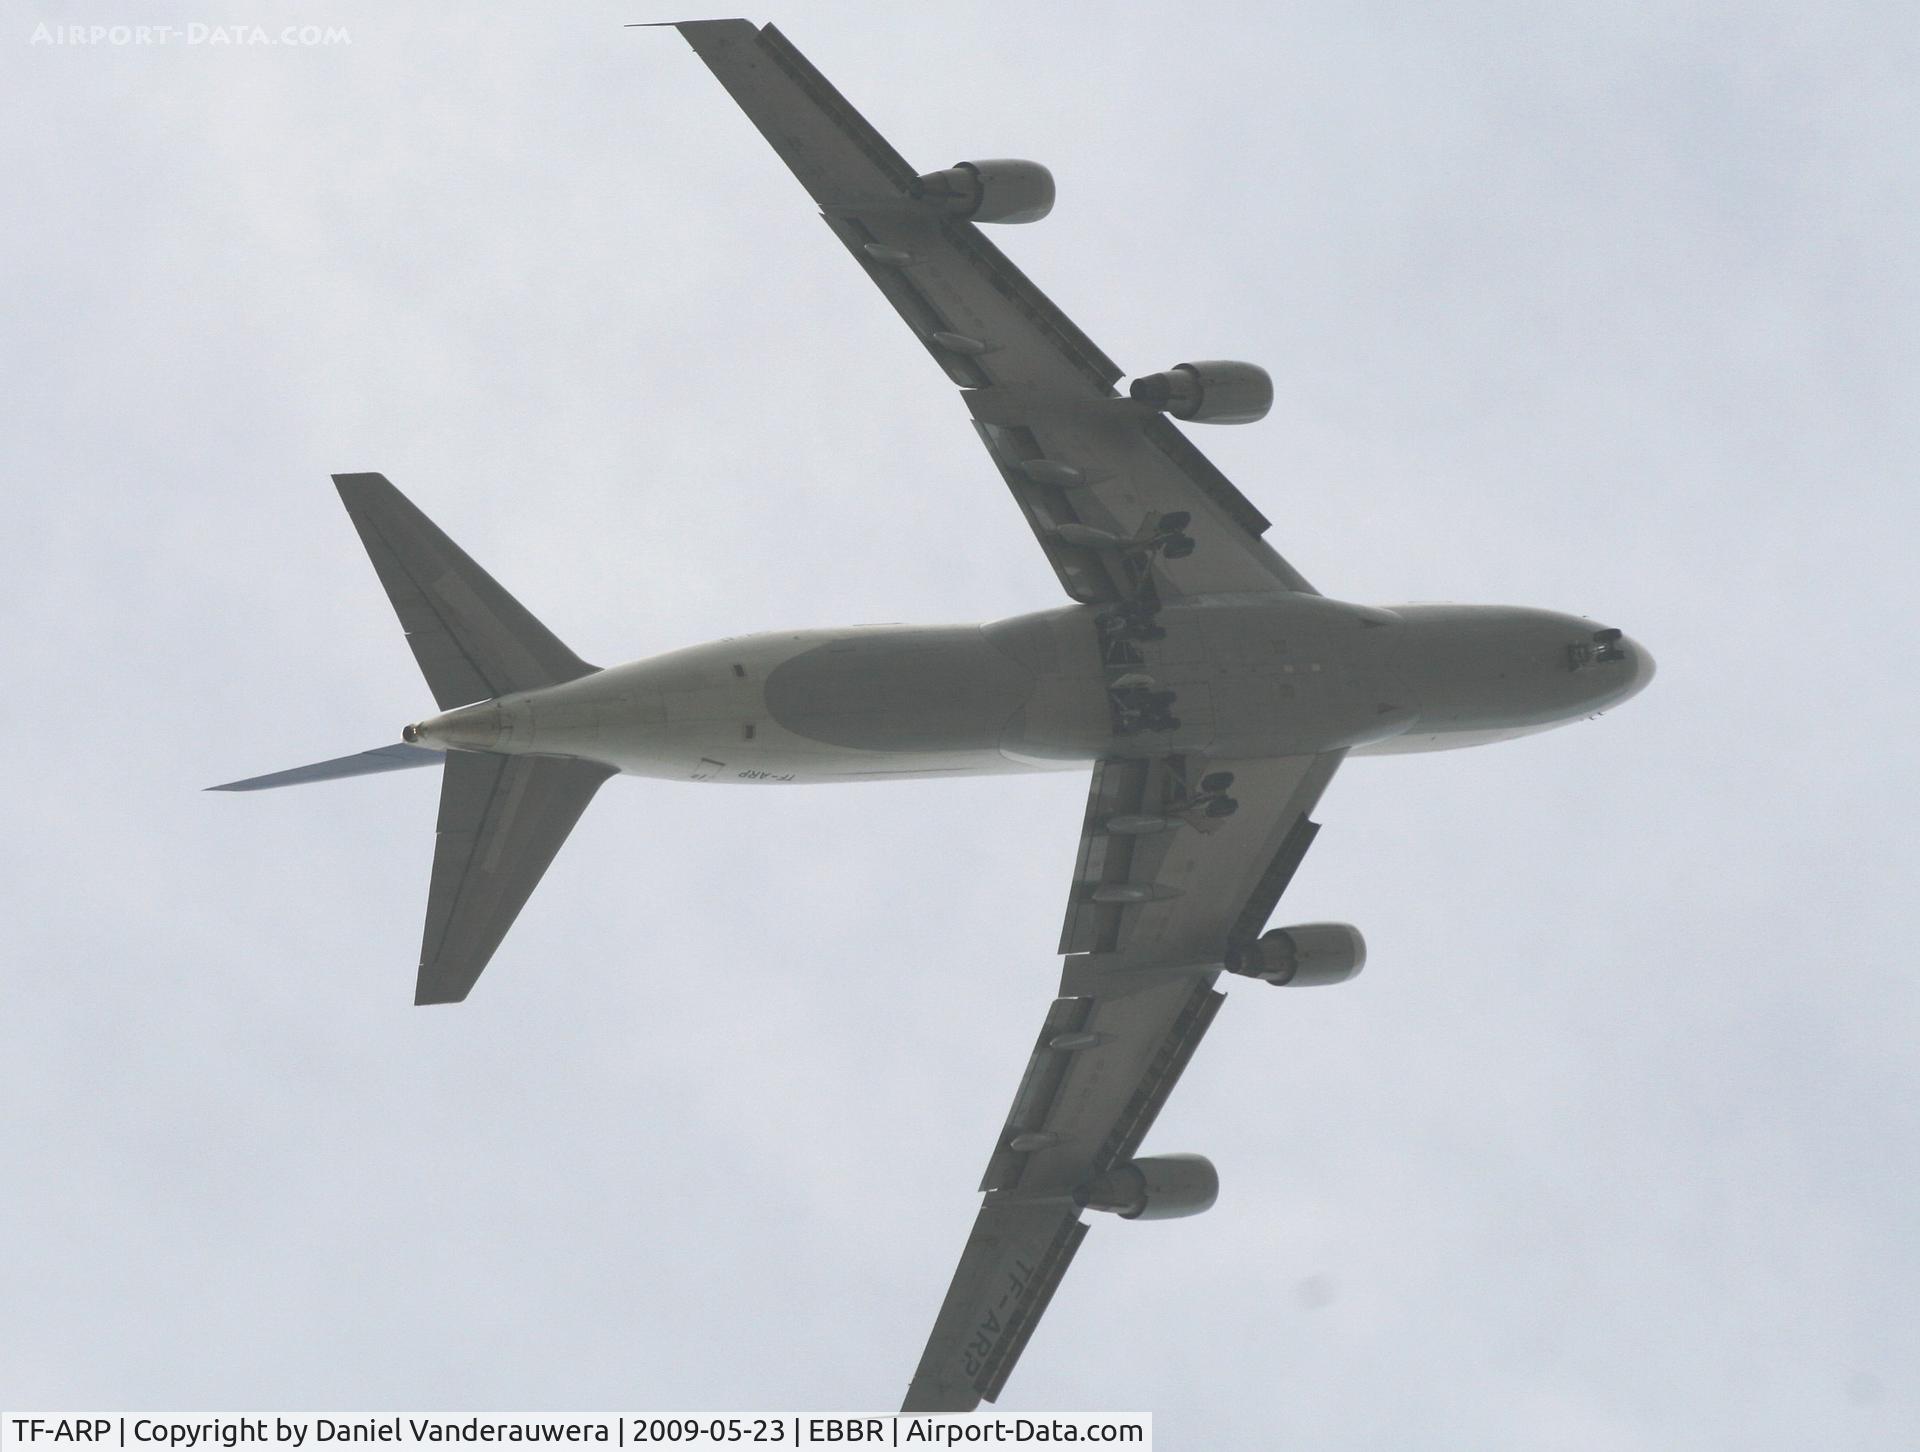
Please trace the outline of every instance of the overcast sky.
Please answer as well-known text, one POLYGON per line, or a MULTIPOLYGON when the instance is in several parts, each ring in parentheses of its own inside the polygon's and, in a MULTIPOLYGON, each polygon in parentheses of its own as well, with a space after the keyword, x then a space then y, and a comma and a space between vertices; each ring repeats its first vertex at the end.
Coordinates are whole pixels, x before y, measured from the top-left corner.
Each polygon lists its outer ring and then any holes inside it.
MULTIPOLYGON (((694 54, 643 7, 327 7, 350 44, 37 46, 34 23, 249 22, 256 12, 102 3, 13 10, 0 34, 6 525, 0 536, 9 766, 0 783, 8 910, 0 920, 0 1404, 9 1409, 454 1413, 886 1410, 898 1405, 976 1208, 975 1185, 1056 982, 1055 941, 1084 793, 1081 774, 759 791, 628 779, 606 787, 466 1006, 410 1007, 438 783, 427 771, 251 797, 203 797, 203 785, 384 743, 429 700, 327 474, 383 470, 586 658, 607 663, 759 628, 991 619, 1059 604, 1058 588, 947 385, 694 54)), ((1279 401, 1258 427, 1189 431, 1274 523, 1272 543, 1336 597, 1542 604, 1624 627, 1660 658, 1654 688, 1605 719, 1482 751, 1350 763, 1280 920, 1352 919, 1373 946, 1361 980, 1320 994, 1238 985, 1147 1147, 1208 1153, 1224 1181, 1213 1213, 1169 1224, 1098 1223, 999 1404, 1010 1411, 1151 1410, 1166 1449, 1908 1448, 1920 1443, 1920 998, 1914 967, 1918 21, 1910 3, 1645 5, 833 6, 795 1, 771 18, 916 165, 1031 154, 1059 178, 1054 216, 995 238, 1126 369, 1244 356, 1273 371, 1279 401)))

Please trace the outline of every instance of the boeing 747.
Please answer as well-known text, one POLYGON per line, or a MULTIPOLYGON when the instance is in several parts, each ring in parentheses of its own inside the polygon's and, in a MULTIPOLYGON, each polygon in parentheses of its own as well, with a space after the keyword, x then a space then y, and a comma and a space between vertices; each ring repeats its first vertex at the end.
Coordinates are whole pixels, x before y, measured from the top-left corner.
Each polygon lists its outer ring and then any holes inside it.
POLYGON ((722 19, 677 27, 817 203, 828 228, 945 375, 1071 604, 984 625, 788 630, 708 644, 603 669, 581 660, 377 473, 336 475, 339 492, 399 617, 437 708, 375 751, 220 787, 234 792, 411 767, 440 766, 444 776, 415 1003, 452 1004, 467 997, 562 842, 602 782, 617 774, 739 785, 803 785, 1092 768, 1059 947, 1065 965, 979 1186, 985 1198, 905 1399, 904 1411, 965 1411, 997 1398, 1087 1231, 1089 1211, 1135 1220, 1191 1215, 1213 1204, 1218 1177, 1201 1156, 1139 1153, 1150 1128, 1223 1001, 1222 976, 1295 987, 1337 984, 1361 971, 1364 941, 1346 924, 1266 925, 1318 830, 1309 814, 1348 758, 1482 746, 1584 720, 1635 695, 1654 675, 1652 655, 1619 629, 1551 610, 1503 606, 1353 604, 1321 593, 1267 541, 1269 522, 1176 425, 1252 423, 1270 409, 1270 377, 1249 362, 1192 360, 1118 384, 1123 372, 986 237, 981 224, 1036 222, 1052 208, 1053 177, 1030 160, 981 160, 923 173, 909 164, 774 27, 722 19))

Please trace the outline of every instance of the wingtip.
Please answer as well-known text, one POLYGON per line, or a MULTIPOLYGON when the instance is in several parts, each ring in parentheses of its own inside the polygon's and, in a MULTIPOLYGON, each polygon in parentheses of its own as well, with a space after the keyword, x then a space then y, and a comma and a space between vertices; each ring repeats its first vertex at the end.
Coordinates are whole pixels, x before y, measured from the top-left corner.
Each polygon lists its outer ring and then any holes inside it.
POLYGON ((673 28, 690 41, 697 35, 742 27, 749 32, 758 34, 763 28, 752 21, 739 17, 725 18, 707 18, 662 22, 642 22, 628 23, 622 28, 673 28))
POLYGON ((415 1007, 450 1005, 464 1002, 473 987, 472 983, 449 985, 440 974, 432 973, 428 964, 423 966, 416 980, 416 989, 413 1002, 415 1007))

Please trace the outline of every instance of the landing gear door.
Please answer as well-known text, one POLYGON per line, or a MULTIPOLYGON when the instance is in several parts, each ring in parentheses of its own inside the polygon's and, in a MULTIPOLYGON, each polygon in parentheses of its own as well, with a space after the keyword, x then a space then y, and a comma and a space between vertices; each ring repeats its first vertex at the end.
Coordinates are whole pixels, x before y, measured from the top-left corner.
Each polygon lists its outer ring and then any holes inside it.
POLYGON ((1209 657, 1207 612, 1191 610, 1162 610, 1157 617, 1157 623, 1165 629, 1165 636, 1149 646, 1151 659, 1162 666, 1205 662, 1209 657))
POLYGON ((1216 738, 1216 715, 1212 688, 1203 678, 1183 679, 1179 671, 1175 670, 1163 674, 1164 689, 1173 692, 1174 699, 1169 708, 1178 722, 1177 728, 1168 734, 1146 738, 1165 745, 1161 749, 1172 752, 1200 752, 1210 747, 1216 738))

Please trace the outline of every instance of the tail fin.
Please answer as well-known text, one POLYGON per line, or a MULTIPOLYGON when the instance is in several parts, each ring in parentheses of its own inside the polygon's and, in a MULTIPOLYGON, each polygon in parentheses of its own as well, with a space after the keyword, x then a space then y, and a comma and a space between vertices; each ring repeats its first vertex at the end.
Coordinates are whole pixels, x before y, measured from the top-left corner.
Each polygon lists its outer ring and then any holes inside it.
POLYGON ((261 790, 325 780, 380 773, 435 764, 443 759, 443 753, 412 745, 397 743, 348 756, 210 787, 205 790, 235 792, 261 790))
POLYGON ((441 710, 579 678, 598 668, 583 662, 379 473, 334 475, 334 482, 407 635, 407 640, 441 710))
MULTIPOLYGON (((415 996, 416 1004, 459 1002, 466 997, 595 792, 614 768, 579 759, 458 750, 442 753, 411 745, 394 746, 223 785, 212 790, 245 791, 444 762, 436 844, 415 996)), ((575 679, 599 669, 582 661, 379 474, 343 474, 333 479, 397 613, 429 688, 442 711, 575 679)))
MULTIPOLYGON (((417 1004, 461 1002, 473 986, 610 768, 570 759, 454 751, 445 756, 435 851, 415 998, 417 1004)), ((335 475, 334 482, 397 614, 432 694, 442 710, 572 680, 594 672, 379 473, 335 475)))

